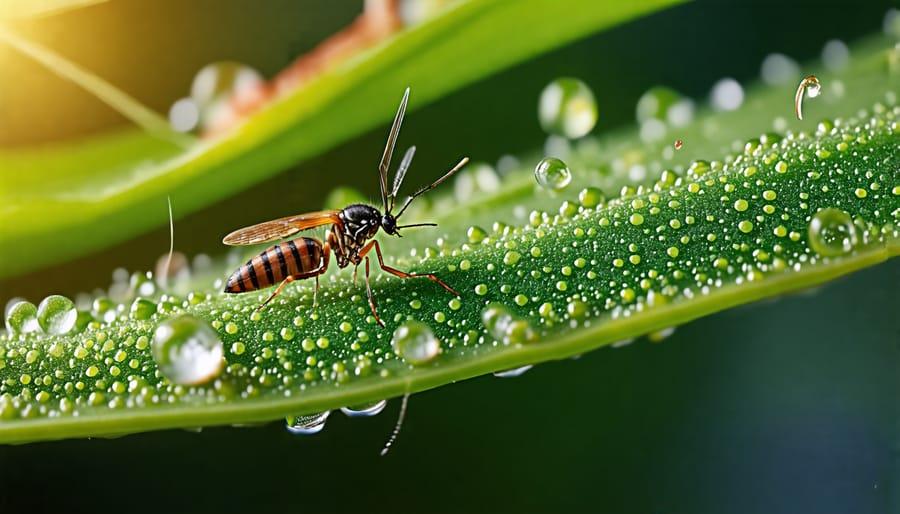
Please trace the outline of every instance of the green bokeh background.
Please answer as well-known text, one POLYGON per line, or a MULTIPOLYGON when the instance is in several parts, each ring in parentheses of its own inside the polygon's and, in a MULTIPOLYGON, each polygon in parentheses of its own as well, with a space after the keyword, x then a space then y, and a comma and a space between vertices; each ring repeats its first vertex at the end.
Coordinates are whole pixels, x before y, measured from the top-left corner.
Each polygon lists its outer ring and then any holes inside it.
MULTIPOLYGON (((900 297, 900 266, 895 260, 806 293, 731 310, 682 326, 660 345, 640 340, 625 348, 596 351, 578 359, 544 364, 515 379, 480 378, 414 396, 401 437, 387 458, 377 456, 395 421, 397 402, 373 419, 349 419, 335 412, 322 433, 311 437, 291 436, 278 422, 262 427, 157 432, 109 440, 78 440, 0 448, 0 512, 174 511, 179 512, 286 511, 487 512, 897 512, 900 508, 898 436, 900 432, 900 297)), ((884 12, 895 2, 739 2, 707 0, 663 12, 563 48, 461 90, 406 117, 400 145, 417 144, 417 170, 441 170, 464 151, 480 162, 539 148, 544 140, 536 118, 537 94, 548 81, 563 75, 579 76, 595 89, 600 111, 597 133, 633 123, 635 101, 645 89, 661 83, 700 99, 720 77, 733 76, 745 84, 757 77, 763 56, 777 50, 804 62, 817 56, 828 38, 848 40, 880 29, 884 12)), ((24 32, 103 76, 161 112, 186 93, 194 72, 210 61, 232 59, 252 64, 268 76, 357 15, 362 2, 113 1, 22 26, 24 32)), ((324 194, 336 185, 353 185, 376 198, 375 167, 384 141, 385 125, 224 203, 176 221, 176 248, 187 253, 219 252, 221 234, 248 222, 319 208, 324 194)), ((17 146, 109 129, 125 122, 90 96, 25 61, 16 77, 0 77, 0 145, 17 146)), ((108 283, 113 268, 148 269, 168 247, 168 230, 161 228, 101 254, 0 283, 0 300, 19 295, 35 301, 50 293, 72 294, 108 283)), ((785 116, 791 115, 792 99, 785 98, 785 116)), ((6 51, 0 58, 21 59, 6 51)))

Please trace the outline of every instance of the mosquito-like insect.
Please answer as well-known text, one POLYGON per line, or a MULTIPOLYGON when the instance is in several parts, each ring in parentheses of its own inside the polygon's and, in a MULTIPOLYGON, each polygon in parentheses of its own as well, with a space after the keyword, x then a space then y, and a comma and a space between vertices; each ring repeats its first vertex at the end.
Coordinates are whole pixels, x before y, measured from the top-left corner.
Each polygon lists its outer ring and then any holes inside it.
POLYGON ((456 296, 460 295, 434 274, 405 272, 386 265, 378 241, 373 239, 380 228, 390 235, 400 236, 399 229, 423 226, 437 226, 433 223, 398 225, 397 221, 413 200, 446 180, 468 162, 468 157, 464 158, 442 177, 408 197, 396 215, 392 214, 397 194, 415 152, 414 146, 407 150, 395 175, 392 189, 388 192, 388 171, 394 147, 406 108, 409 92, 407 87, 395 117, 379 167, 380 185, 384 214, 368 204, 353 204, 341 210, 325 210, 286 217, 243 228, 228 234, 222 242, 229 245, 252 245, 286 238, 300 231, 320 226, 331 225, 326 231, 324 243, 315 238, 303 237, 276 244, 255 256, 235 271, 229 278, 224 289, 225 293, 242 293, 270 287, 280 282, 276 291, 257 308, 262 308, 278 295, 285 285, 295 280, 316 277, 315 304, 319 285, 318 277, 326 272, 332 252, 339 268, 354 264, 354 281, 358 265, 365 261, 365 277, 368 300, 376 321, 384 327, 376 309, 369 281, 369 252, 374 248, 380 267, 385 271, 401 278, 428 278, 456 296))

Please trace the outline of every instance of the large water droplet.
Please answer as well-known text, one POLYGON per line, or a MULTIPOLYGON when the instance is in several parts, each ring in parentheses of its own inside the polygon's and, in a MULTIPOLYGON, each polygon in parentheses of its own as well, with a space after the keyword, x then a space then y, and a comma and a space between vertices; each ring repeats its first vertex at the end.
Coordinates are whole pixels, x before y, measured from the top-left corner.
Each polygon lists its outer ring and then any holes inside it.
POLYGON ((538 110, 539 120, 543 129, 548 133, 561 135, 571 139, 582 137, 592 130, 597 120, 597 107, 595 98, 589 87, 583 81, 573 78, 560 78, 547 85, 541 93, 538 110))
POLYGON ((677 103, 680 98, 680 94, 672 89, 664 86, 654 86, 641 95, 636 106, 636 119, 640 125, 647 121, 653 119, 662 121, 666 119, 669 108, 677 103))
POLYGON ((482 321, 485 327, 494 339, 505 344, 518 344, 530 342, 536 338, 533 330, 529 323, 525 320, 520 319, 513 315, 503 304, 497 303, 490 303, 482 312, 482 321))
POLYGON ((332 411, 327 411, 317 414, 295 415, 286 417, 286 427, 288 431, 294 434, 305 435, 310 435, 318 433, 322 431, 329 416, 332 411))
POLYGON ((178 384, 199 385, 207 382, 219 374, 225 362, 223 343, 207 322, 190 315, 181 315, 167 320, 159 325, 154 334, 152 349, 153 357, 163 375, 171 381, 178 384))
POLYGON ((393 335, 392 346, 396 354, 409 363, 415 365, 425 364, 437 357, 441 350, 440 342, 435 336, 429 326, 417 321, 408 321, 397 328, 393 335))
POLYGON ((832 208, 827 208, 817 212, 810 222, 808 230, 810 245, 814 251, 823 256, 830 257, 843 255, 851 251, 857 244, 858 239, 855 225, 849 214, 841 210, 832 208))
POLYGON ((570 183, 572 178, 570 170, 562 160, 552 157, 548 157, 541 160, 535 168, 534 174, 538 184, 543 188, 554 191, 561 191, 570 183))
POLYGON ((75 325, 78 315, 74 302, 65 296, 57 295, 52 295, 45 298, 39 305, 37 311, 37 320, 43 330, 49 334, 67 334, 75 325))
POLYGON ((41 329, 37 319, 37 307, 32 303, 25 301, 18 301, 7 308, 5 323, 7 330, 11 333, 21 334, 33 332, 41 329))
POLYGON ((374 416, 382 412, 385 408, 387 404, 387 400, 382 400, 377 402, 347 407, 342 407, 341 410, 344 414, 350 417, 369 417, 374 416))

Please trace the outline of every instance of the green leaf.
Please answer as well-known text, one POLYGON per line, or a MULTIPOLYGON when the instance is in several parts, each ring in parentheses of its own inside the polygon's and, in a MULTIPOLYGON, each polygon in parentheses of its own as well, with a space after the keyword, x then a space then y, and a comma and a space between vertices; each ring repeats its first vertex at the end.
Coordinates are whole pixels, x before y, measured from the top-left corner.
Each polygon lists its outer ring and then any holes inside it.
MULTIPOLYGON (((570 188, 556 195, 536 187, 528 166, 503 178, 498 191, 460 191, 458 200, 436 191, 409 216, 411 221, 435 218, 442 224, 437 232, 424 229, 403 239, 383 240, 389 266, 434 273, 461 293, 457 299, 427 280, 402 280, 377 271, 372 276, 373 296, 386 327, 376 325, 361 281, 353 281, 350 268, 325 274, 314 308, 312 280, 291 285, 261 313, 255 309, 269 292, 224 296, 211 277, 201 277, 191 288, 160 295, 159 287, 135 275, 132 287, 145 295, 117 306, 107 300, 94 302, 97 320, 75 335, 5 334, 0 340, 0 441, 11 442, 126 433, 161 428, 256 422, 362 404, 427 389, 475 376, 568 357, 648 333, 664 338, 665 329, 725 308, 811 286, 900 254, 900 108, 895 104, 897 79, 886 72, 882 39, 855 50, 853 66, 840 76, 820 76, 824 88, 840 79, 856 95, 809 103, 807 113, 829 109, 859 114, 823 120, 813 129, 771 134, 733 146, 732 132, 750 138, 787 110, 784 96, 778 88, 751 92, 744 107, 733 113, 705 113, 678 133, 686 146, 718 159, 677 165, 681 155, 671 155, 671 169, 663 173, 664 147, 639 142, 636 132, 582 141, 567 160, 575 175, 570 188), (204 321, 221 341, 226 365, 205 385, 178 385, 166 378, 165 353, 153 357, 153 337, 161 324, 177 322, 185 314, 204 321), (617 161, 640 165, 649 171, 641 185, 596 206, 598 191, 580 189, 599 186, 611 192, 628 181, 629 169, 606 164, 617 161), (424 347, 398 329, 423 335, 424 347), (466 230, 470 222, 491 228, 466 230), (440 344, 440 354, 429 351, 429 345, 440 344)), ((221 279, 242 261, 239 257, 211 274, 221 279)))
POLYGON ((249 119, 243 126, 220 138, 204 141, 185 151, 173 144, 154 140, 150 135, 130 132, 34 149, 0 151, 0 176, 9 177, 0 193, 0 224, 6 228, 0 234, 0 277, 7 277, 103 248, 166 222, 165 199, 170 195, 182 216, 221 200, 372 127, 391 116, 399 93, 407 86, 414 86, 410 112, 438 97, 523 60, 583 36, 678 2, 674 0, 653 0, 637 3, 612 3, 599 10, 591 0, 560 3, 548 0, 509 2, 471 0, 401 33, 375 48, 338 65, 249 119), (464 59, 465 66, 445 66, 464 59), (119 145, 126 142, 127 154, 119 145))

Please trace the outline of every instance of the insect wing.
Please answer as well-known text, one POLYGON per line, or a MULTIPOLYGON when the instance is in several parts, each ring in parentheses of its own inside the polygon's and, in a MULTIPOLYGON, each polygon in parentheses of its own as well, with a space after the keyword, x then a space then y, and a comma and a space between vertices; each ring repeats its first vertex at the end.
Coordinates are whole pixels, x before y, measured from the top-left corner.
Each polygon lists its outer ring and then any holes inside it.
POLYGON ((229 245, 249 245, 273 241, 286 238, 302 230, 330 224, 341 223, 338 210, 325 210, 277 219, 242 228, 229 234, 223 239, 223 243, 229 245))

